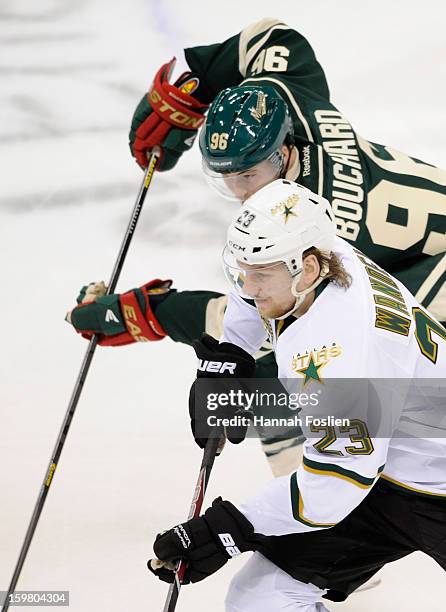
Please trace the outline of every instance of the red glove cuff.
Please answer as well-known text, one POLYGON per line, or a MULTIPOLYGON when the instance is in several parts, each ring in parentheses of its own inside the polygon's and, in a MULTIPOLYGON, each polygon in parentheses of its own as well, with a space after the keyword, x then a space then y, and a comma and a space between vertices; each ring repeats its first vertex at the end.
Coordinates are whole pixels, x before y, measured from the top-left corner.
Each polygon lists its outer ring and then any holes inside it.
POLYGON ((145 300, 145 313, 141 311, 135 292, 133 291, 120 295, 120 303, 125 325, 128 332, 134 341, 154 341, 161 340, 167 335, 155 316, 150 305, 148 293, 161 293, 166 292, 170 287, 173 281, 162 281, 156 278, 140 288, 145 300))
POLYGON ((153 109, 164 121, 178 128, 185 129, 196 130, 202 125, 205 120, 203 113, 209 105, 202 104, 192 96, 188 94, 179 87, 170 84, 168 80, 175 65, 175 57, 172 60, 161 67, 155 77, 154 81, 148 94, 148 99, 153 109), (199 109, 203 112, 197 112, 193 109, 199 109))

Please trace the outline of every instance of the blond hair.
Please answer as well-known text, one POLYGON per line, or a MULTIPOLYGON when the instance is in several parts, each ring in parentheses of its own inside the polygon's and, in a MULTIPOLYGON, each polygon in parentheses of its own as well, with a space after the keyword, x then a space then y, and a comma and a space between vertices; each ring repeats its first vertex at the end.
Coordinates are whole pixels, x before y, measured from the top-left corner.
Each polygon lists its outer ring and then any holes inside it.
POLYGON ((333 252, 330 254, 323 252, 316 248, 312 247, 304 252, 303 259, 309 255, 314 255, 317 259, 320 266, 321 270, 328 270, 324 276, 324 280, 328 280, 338 286, 345 289, 350 288, 352 281, 352 277, 345 269, 340 258, 333 252))

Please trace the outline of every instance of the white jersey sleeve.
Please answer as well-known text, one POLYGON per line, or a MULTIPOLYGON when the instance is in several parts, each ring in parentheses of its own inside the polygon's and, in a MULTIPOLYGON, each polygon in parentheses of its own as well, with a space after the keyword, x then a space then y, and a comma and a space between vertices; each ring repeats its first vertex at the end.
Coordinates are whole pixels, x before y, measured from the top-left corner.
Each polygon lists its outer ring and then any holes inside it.
POLYGON ((220 342, 230 342, 240 347, 252 355, 258 351, 268 336, 263 322, 256 308, 248 303, 237 295, 230 293, 223 323, 223 335, 220 342))

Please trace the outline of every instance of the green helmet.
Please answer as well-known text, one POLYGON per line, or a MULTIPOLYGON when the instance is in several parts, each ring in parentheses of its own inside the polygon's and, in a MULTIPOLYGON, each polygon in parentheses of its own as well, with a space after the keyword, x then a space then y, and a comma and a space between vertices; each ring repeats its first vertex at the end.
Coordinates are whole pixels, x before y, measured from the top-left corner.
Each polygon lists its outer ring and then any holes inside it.
POLYGON ((204 168, 217 173, 235 173, 244 171, 280 152, 281 145, 285 142, 293 142, 293 124, 287 104, 272 86, 259 86, 243 85, 222 90, 209 108, 205 125, 201 130, 199 142, 204 168))

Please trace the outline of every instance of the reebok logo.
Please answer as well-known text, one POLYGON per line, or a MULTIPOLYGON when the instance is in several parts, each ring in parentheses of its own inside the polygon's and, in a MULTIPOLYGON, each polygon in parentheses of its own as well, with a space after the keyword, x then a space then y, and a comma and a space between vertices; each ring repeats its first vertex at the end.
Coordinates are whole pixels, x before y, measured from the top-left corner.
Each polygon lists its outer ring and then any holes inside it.
POLYGON ((118 318, 115 315, 112 310, 108 309, 106 312, 105 319, 106 322, 108 322, 112 321, 116 323, 118 323, 120 322, 118 318))
POLYGON ((198 359, 198 370, 205 372, 219 373, 221 374, 227 371, 229 373, 233 375, 235 374, 236 363, 232 362, 228 362, 212 361, 198 359))
POLYGON ((236 545, 232 537, 229 533, 223 533, 218 535, 229 557, 234 557, 242 553, 236 545))
POLYGON ((302 151, 303 155, 302 154, 303 170, 303 176, 309 176, 311 173, 311 165, 310 150, 310 146, 308 145, 304 147, 303 147, 302 151))

